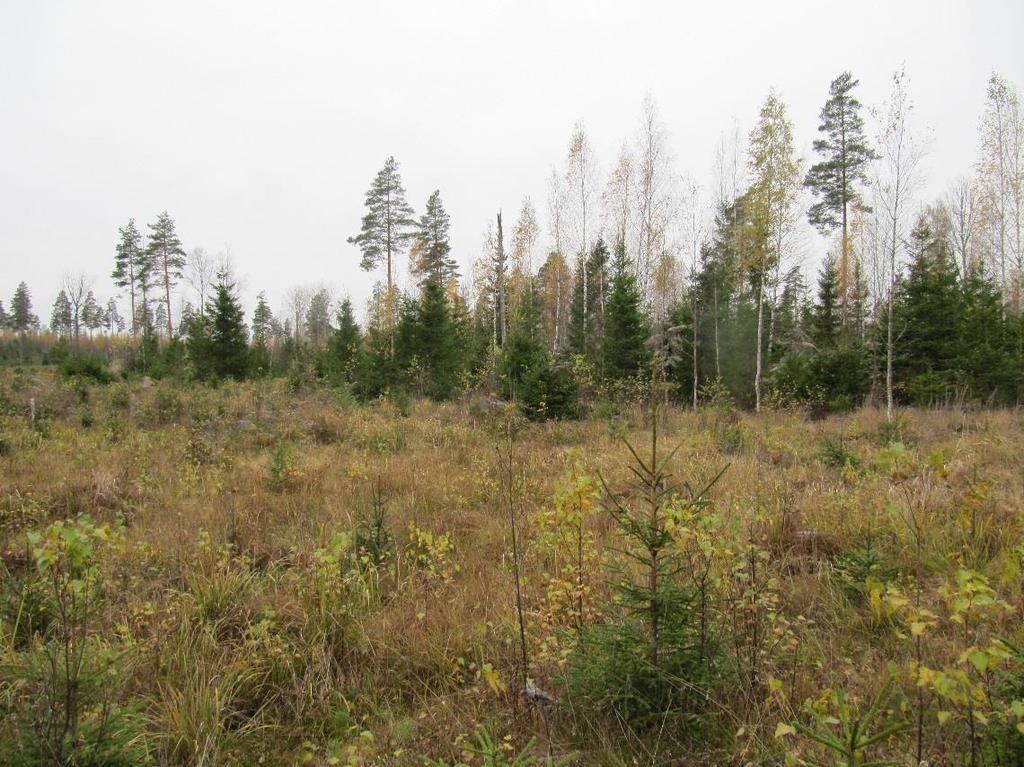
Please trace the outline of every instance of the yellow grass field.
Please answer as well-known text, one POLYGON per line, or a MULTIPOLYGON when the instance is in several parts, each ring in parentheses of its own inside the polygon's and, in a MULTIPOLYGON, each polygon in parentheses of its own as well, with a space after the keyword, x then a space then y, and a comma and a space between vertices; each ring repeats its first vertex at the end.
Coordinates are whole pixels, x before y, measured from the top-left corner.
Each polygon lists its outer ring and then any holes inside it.
POLYGON ((891 426, 880 412, 866 410, 813 422, 796 412, 662 411, 659 441, 681 498, 667 528, 684 568, 673 577, 705 600, 699 612, 719 660, 698 712, 631 725, 612 707, 575 695, 569 677, 579 634, 615 613, 613 581, 635 572, 608 493, 631 507, 643 501, 629 490, 630 443, 649 452, 649 420, 642 407, 604 408, 583 421, 516 425, 511 450, 529 677, 555 701, 543 709, 524 700, 506 476, 508 414, 486 402, 439 405, 416 401, 404 415, 390 402, 363 407, 328 389, 288 392, 281 381, 193 388, 121 382, 99 387, 61 385, 47 372, 0 370, 0 735, 10 761, 54 733, 50 697, 68 700, 57 646, 102 667, 102 683, 86 697, 87 675, 72 686, 82 733, 115 710, 124 713, 125 760, 88 764, 281 765, 545 764, 622 765, 866 764, 868 756, 901 764, 1021 764, 1024 673, 1019 665, 1024 601, 1024 414, 1018 411, 907 411, 891 426), (878 721, 899 725, 854 761, 844 761, 805 732, 842 727, 841 704, 862 713, 891 675, 894 681, 878 721), (702 487, 726 467, 704 507, 687 507, 684 481, 702 487))

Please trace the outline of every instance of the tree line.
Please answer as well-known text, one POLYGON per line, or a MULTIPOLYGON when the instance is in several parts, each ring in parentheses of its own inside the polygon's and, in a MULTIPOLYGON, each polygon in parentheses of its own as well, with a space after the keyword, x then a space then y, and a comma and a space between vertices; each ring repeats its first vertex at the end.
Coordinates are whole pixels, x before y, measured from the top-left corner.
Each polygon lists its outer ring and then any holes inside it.
MULTIPOLYGON (((639 128, 602 179, 583 124, 574 127, 563 168, 551 171, 547 214, 548 246, 541 257, 541 225, 532 201, 525 198, 510 229, 497 210, 469 275, 462 276, 448 237, 451 223, 439 189, 430 194, 419 217, 407 199, 397 161, 390 156, 370 184, 359 231, 349 238, 365 271, 382 271, 360 328, 351 301, 335 302, 327 289, 293 289, 277 314, 261 293, 247 325, 226 263, 218 270, 199 248, 188 257, 166 211, 150 227, 146 243, 132 220, 119 231, 112 278, 130 304, 126 321, 112 299, 103 307, 83 279, 67 279, 51 310, 50 330, 76 344, 84 332, 130 333, 137 341, 131 363, 153 375, 186 369, 199 380, 282 374, 297 385, 320 378, 347 387, 365 399, 400 390, 442 400, 481 386, 515 400, 533 417, 570 416, 587 397, 629 393, 647 376, 656 357, 680 401, 724 399, 759 410, 767 404, 806 404, 837 411, 872 401, 892 410, 898 403, 933 404, 959 399, 1016 404, 1024 391, 1024 322, 1022 308, 1021 198, 1024 194, 1024 124, 1015 87, 995 74, 989 79, 974 173, 931 204, 919 199, 928 136, 916 126, 907 77, 898 71, 886 102, 869 111, 856 98, 857 80, 846 71, 830 82, 808 168, 796 150, 788 107, 775 91, 765 97, 750 133, 724 137, 716 152, 716 187, 710 197, 674 172, 663 125, 652 100, 645 100, 639 128), (807 224, 829 239, 829 251, 812 288, 802 268, 807 224), (186 269, 199 301, 184 304, 174 325, 171 298, 186 269), (397 277, 406 258, 414 286, 402 291, 397 277)), ((22 338, 38 326, 27 287, 20 285, 0 320, 22 338)))

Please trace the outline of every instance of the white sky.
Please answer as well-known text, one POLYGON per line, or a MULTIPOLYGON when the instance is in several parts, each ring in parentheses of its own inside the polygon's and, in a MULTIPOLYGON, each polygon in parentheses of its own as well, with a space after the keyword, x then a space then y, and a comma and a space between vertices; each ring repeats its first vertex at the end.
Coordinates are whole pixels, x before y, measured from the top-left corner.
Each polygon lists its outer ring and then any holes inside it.
MULTIPOLYGON (((747 131, 771 86, 788 103, 800 151, 808 159, 830 79, 846 68, 861 80, 858 97, 868 106, 886 98, 892 72, 905 62, 919 123, 933 129, 925 197, 935 196, 973 164, 987 75, 994 70, 1024 89, 1024 1, 980 2, 790 2, 518 2, 197 2, 0 0, 0 297, 6 305, 18 281, 27 280, 44 323, 64 272, 82 271, 95 278, 96 295, 104 300, 114 292, 109 277, 118 227, 134 216, 142 230, 164 208, 172 214, 186 248, 231 249, 249 308, 256 291, 265 289, 276 311, 290 284, 323 282, 362 307, 375 277, 358 269, 359 252, 345 238, 357 232, 365 189, 389 153, 398 159, 410 201, 419 214, 430 191, 439 187, 452 219, 452 247, 466 274, 496 209, 503 208, 509 230, 524 195, 531 195, 546 233, 547 181, 552 165, 562 167, 573 123, 583 118, 603 175, 637 125, 644 94, 655 97, 679 171, 710 187, 715 145, 736 117, 747 131)), ((815 239, 807 257, 813 264, 824 245, 815 239)))

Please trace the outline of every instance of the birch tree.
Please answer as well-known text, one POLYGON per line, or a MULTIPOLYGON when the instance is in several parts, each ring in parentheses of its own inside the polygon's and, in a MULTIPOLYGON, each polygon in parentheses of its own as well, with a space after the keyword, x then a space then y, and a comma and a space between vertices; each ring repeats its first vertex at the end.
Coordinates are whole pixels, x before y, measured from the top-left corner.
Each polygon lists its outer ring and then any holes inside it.
POLYGON ((203 247, 195 247, 189 255, 186 271, 186 280, 195 291, 198 299, 197 306, 199 316, 204 316, 206 304, 209 297, 209 288, 213 285, 217 269, 214 258, 209 255, 203 247))
POLYGON ((1013 85, 994 72, 988 82, 986 105, 981 121, 981 150, 977 171, 983 194, 985 221, 993 266, 1000 279, 1004 291, 1018 311, 1021 305, 1021 288, 1024 253, 1021 240, 1024 193, 1024 124, 1017 92, 1013 85))
POLYGON ((667 133, 658 115, 657 107, 649 94, 643 101, 641 120, 636 139, 635 157, 636 165, 636 213, 637 219, 636 266, 642 295, 650 303, 653 272, 659 258, 666 249, 668 227, 672 216, 673 200, 671 158, 667 145, 667 133))
POLYGON ((941 211, 959 269, 961 278, 965 280, 971 275, 978 263, 979 259, 977 239, 981 212, 976 186, 970 179, 961 178, 951 183, 941 204, 941 211))
POLYGON ((877 142, 880 158, 876 168, 875 190, 883 229, 885 262, 884 273, 886 317, 886 370, 885 379, 887 420, 893 419, 893 352, 896 339, 894 326, 893 305, 897 285, 899 254, 906 240, 911 203, 923 180, 921 167, 925 149, 925 142, 915 134, 911 124, 913 105, 908 93, 906 71, 902 68, 893 74, 890 96, 878 112, 879 134, 877 142))
POLYGON ((70 310, 71 326, 74 342, 78 342, 84 318, 84 310, 87 298, 91 290, 91 280, 83 273, 68 274, 63 275, 62 282, 62 291, 66 296, 70 310))
MULTIPOLYGON (((593 225, 594 201, 596 190, 596 171, 593 151, 584 130, 582 122, 576 122, 569 147, 565 185, 574 228, 573 249, 578 259, 578 268, 584 288, 583 301, 584 307, 588 307, 587 257, 590 251, 591 232, 588 227, 593 225)), ((585 332, 588 319, 585 308, 582 320, 585 332)))
POLYGON ((699 385, 699 332, 700 292, 697 287, 697 277, 701 264, 701 252, 707 240, 707 223, 700 186, 692 179, 687 179, 685 186, 684 213, 685 236, 691 289, 692 399, 693 409, 697 410, 699 385))
POLYGON ((761 409, 764 347, 764 324, 766 289, 771 274, 775 275, 774 284, 778 285, 778 274, 786 257, 790 255, 796 223, 796 208, 799 195, 801 167, 795 153, 791 123, 787 117, 785 105, 776 94, 771 93, 762 105, 758 122, 750 135, 748 163, 752 180, 747 196, 751 232, 746 249, 747 267, 751 274, 756 295, 757 321, 754 389, 756 412, 761 409))
POLYGON ((631 242, 631 234, 634 228, 635 179, 636 171, 634 157, 627 144, 623 144, 618 158, 610 173, 602 194, 602 203, 606 230, 614 233, 613 245, 617 248, 620 241, 625 244, 631 242))

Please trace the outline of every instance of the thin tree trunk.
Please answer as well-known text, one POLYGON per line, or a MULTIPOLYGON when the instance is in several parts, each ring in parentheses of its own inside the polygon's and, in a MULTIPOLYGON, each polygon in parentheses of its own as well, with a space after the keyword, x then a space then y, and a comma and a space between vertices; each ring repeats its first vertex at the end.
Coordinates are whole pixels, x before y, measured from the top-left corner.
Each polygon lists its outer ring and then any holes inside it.
POLYGON ((163 267, 165 282, 165 294, 167 313, 167 319, 168 339, 170 340, 173 336, 173 329, 171 311, 170 286, 169 272, 168 267, 166 253, 163 259, 163 267))
POLYGON ((763 329, 764 280, 764 275, 762 274, 759 282, 758 295, 758 309, 756 343, 757 343, 755 365, 755 379, 754 383, 755 393, 755 412, 760 412, 761 406, 762 351, 763 329))
POLYGON ((693 409, 696 413, 698 406, 698 325, 697 321, 698 305, 696 290, 694 290, 694 295, 692 319, 693 332, 692 333, 692 361, 693 385, 692 389, 693 409))

